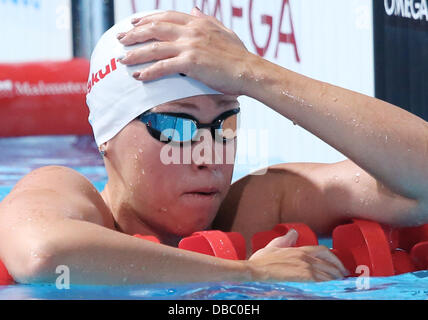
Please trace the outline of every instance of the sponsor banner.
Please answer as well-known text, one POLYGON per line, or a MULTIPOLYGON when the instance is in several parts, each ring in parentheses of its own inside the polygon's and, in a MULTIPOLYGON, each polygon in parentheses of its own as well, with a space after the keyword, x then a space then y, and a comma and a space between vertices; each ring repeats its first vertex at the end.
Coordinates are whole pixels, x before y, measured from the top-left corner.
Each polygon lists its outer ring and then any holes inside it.
POLYGON ((407 24, 413 27, 428 28, 428 0, 384 0, 384 13, 388 22, 394 24, 407 24))
POLYGON ((423 118, 428 121, 428 12, 427 0, 384 0, 373 3, 374 18, 375 58, 376 97, 399 106, 423 118))
POLYGON ((50 60, 63 60, 73 58, 72 47, 71 14, 70 4, 72 0, 0 0, 0 7, 0 42, 2 43, 0 53, 0 62, 16 62, 50 60))
POLYGON ((85 94, 85 87, 83 83, 71 82, 71 81, 64 83, 46 83, 43 81, 39 81, 35 85, 27 81, 22 82, 18 81, 13 82, 9 80, 4 81, 0 82, 0 97, 16 98, 23 97, 31 97, 61 95, 79 95, 85 94))
MULTIPOLYGON (((372 96, 374 96, 372 0, 271 0, 267 1, 258 0, 115 0, 115 12, 117 21, 135 12, 158 9, 165 10, 175 10, 187 13, 196 5, 205 13, 216 17, 227 27, 233 30, 243 41, 249 50, 277 64, 310 77, 372 96)), ((247 97, 242 97, 242 125, 244 129, 268 132, 269 162, 297 162, 301 161, 332 162, 344 160, 344 156, 313 135, 284 118, 262 104, 247 97)), ((249 145, 255 141, 248 141, 249 145)))
POLYGON ((13 64, 0 64, 0 117, 2 125, 0 127, 0 136, 52 135, 67 134, 92 134, 88 121, 89 112, 85 106, 87 83, 87 76, 89 72, 89 61, 82 59, 75 59, 70 61, 60 62, 29 63, 13 64))

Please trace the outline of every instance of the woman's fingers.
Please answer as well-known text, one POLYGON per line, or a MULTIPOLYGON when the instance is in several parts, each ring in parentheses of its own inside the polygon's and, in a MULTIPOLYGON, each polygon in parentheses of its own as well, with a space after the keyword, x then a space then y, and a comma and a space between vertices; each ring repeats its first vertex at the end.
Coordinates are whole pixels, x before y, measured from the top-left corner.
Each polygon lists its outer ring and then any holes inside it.
POLYGON ((213 17, 206 16, 195 9, 192 15, 172 11, 153 14, 133 21, 135 28, 126 33, 119 34, 118 38, 123 45, 128 46, 153 40, 161 42, 165 42, 165 46, 171 46, 170 50, 162 45, 153 47, 156 52, 148 52, 148 47, 140 50, 136 49, 131 49, 134 53, 126 59, 121 61, 125 64, 137 64, 152 61, 158 61, 151 66, 134 74, 135 78, 142 81, 152 81, 173 74, 184 74, 207 85, 217 91, 231 95, 241 95, 244 84, 246 80, 243 75, 247 74, 248 67, 256 57, 248 51, 236 35, 225 27, 213 17))
POLYGON ((190 15, 192 15, 198 17, 202 17, 207 16, 198 8, 196 7, 192 9, 190 15))
POLYGON ((117 37, 122 44, 126 46, 133 45, 139 43, 143 43, 150 40, 167 41, 173 41, 177 39, 182 33, 182 27, 166 22, 161 22, 157 23, 154 23, 150 25, 145 25, 138 27, 134 28, 126 33, 122 33, 117 35, 117 37))
POLYGON ((309 253, 312 256, 319 259, 323 260, 328 263, 329 263, 334 266, 341 271, 344 276, 345 276, 349 275, 349 271, 345 268, 341 261, 327 248, 323 246, 318 246, 316 247, 302 247, 302 249, 309 253))
POLYGON ((337 256, 333 254, 330 250, 327 249, 327 250, 319 252, 316 256, 318 258, 331 263, 334 265, 341 271, 344 276, 346 276, 350 275, 349 271, 345 268, 343 264, 337 256))
MULTIPOLYGON (((300 247, 307 255, 308 262, 318 271, 320 271, 324 273, 333 279, 342 278, 345 276, 349 275, 349 273, 345 268, 339 259, 324 246, 314 246, 310 247, 300 247)), ((266 248, 274 247, 281 248, 291 247, 296 243, 298 238, 298 234, 296 230, 292 229, 284 236, 276 238, 269 243, 266 248)))
POLYGON ((341 279, 345 277, 345 274, 339 269, 334 265, 324 260, 318 259, 319 258, 310 257, 313 259, 310 263, 315 270, 316 272, 320 272, 327 275, 333 279, 341 279))
MULTIPOLYGON (((341 262, 337 263, 335 257, 331 257, 332 253, 325 247, 319 246, 292 248, 277 247, 283 245, 280 241, 288 238, 286 237, 280 237, 271 242, 268 246, 258 251, 250 257, 249 261, 254 271, 255 279, 276 279, 280 280, 295 279, 298 274, 302 280, 309 281, 330 281, 344 278, 346 274, 346 270, 341 267, 341 262)), ((295 233, 291 232, 289 238, 295 233)))
POLYGON ((175 57, 159 61, 133 75, 135 78, 142 81, 151 81, 171 74, 182 73, 185 68, 186 62, 181 56, 175 57))
POLYGON ((193 16, 201 18, 204 18, 209 20, 212 22, 213 22, 219 26, 224 28, 224 25, 218 20, 214 17, 209 15, 204 14, 203 12, 199 10, 200 9, 196 7, 194 8, 193 8, 190 14, 193 16))
POLYGON ((332 281, 337 279, 338 278, 333 277, 329 274, 325 272, 319 271, 315 271, 314 278, 314 280, 319 282, 332 281))
POLYGON ((147 44, 140 48, 131 51, 127 53, 124 57, 119 60, 122 63, 129 65, 143 64, 157 60, 162 60, 175 57, 179 55, 180 51, 177 45, 173 43, 167 42, 161 42, 155 41, 155 42, 147 44))

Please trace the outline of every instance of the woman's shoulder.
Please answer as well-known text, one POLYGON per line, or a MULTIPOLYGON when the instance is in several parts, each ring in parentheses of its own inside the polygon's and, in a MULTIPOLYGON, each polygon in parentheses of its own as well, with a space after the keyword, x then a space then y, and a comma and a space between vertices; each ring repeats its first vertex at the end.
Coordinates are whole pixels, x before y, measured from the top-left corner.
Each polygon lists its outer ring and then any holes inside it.
POLYGON ((11 191, 14 192, 26 189, 43 189, 45 188, 54 190, 58 192, 79 191, 85 191, 89 188, 90 189, 94 188, 91 182, 84 176, 75 170, 67 167, 59 166, 45 166, 32 171, 22 178, 11 191))
POLYGON ((21 208, 28 208, 41 209, 48 211, 62 211, 62 208, 67 208, 67 211, 75 212, 84 220, 103 225, 110 225, 112 217, 110 212, 101 195, 98 191, 88 179, 77 171, 67 167, 59 166, 45 166, 37 169, 24 176, 15 186, 10 193, 4 200, 0 207, 5 206, 9 203, 13 203, 21 208))

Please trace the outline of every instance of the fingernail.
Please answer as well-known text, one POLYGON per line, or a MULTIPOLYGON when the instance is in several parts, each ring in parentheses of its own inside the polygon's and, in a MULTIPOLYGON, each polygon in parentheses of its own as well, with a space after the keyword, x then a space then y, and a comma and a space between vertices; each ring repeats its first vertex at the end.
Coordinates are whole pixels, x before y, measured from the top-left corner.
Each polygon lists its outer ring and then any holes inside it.
POLYGON ((124 54, 120 56, 117 58, 117 61, 122 62, 126 59, 126 55, 124 54))
POLYGON ((131 20, 131 23, 135 25, 136 24, 142 20, 142 18, 135 18, 131 20))
POLYGON ((135 72, 133 75, 134 78, 138 80, 139 80, 140 76, 141 76, 141 72, 135 72))
POLYGON ((123 39, 126 35, 126 33, 124 32, 119 33, 117 35, 117 39, 119 40, 123 39))

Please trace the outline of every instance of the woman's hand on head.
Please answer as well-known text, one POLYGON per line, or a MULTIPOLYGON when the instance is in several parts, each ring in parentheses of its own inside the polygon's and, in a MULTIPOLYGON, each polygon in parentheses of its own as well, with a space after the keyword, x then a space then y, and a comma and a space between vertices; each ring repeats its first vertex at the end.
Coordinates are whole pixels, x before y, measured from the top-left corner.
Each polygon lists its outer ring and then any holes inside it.
POLYGON ((235 33, 225 27, 216 19, 206 15, 195 8, 190 15, 178 12, 170 11, 150 15, 133 20, 134 28, 128 32, 118 35, 118 39, 126 46, 142 43, 152 40, 158 40, 147 44, 140 48, 132 50, 120 61, 128 66, 156 61, 153 65, 135 73, 134 77, 143 81, 151 81, 167 75, 181 73, 203 82, 210 87, 225 94, 241 96, 245 79, 248 75, 248 69, 255 56, 249 52, 235 33))
POLYGON ((275 239, 264 248, 259 250, 251 256, 248 262, 252 273, 252 277, 254 281, 297 281, 301 282, 312 281, 327 281, 344 278, 349 273, 340 261, 327 247, 321 246, 311 246, 294 248, 290 248, 297 240, 298 235, 296 231, 292 230, 287 235, 275 239))

